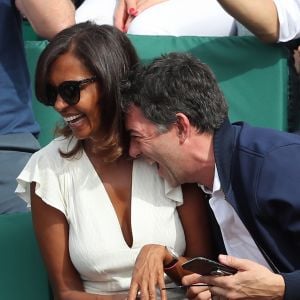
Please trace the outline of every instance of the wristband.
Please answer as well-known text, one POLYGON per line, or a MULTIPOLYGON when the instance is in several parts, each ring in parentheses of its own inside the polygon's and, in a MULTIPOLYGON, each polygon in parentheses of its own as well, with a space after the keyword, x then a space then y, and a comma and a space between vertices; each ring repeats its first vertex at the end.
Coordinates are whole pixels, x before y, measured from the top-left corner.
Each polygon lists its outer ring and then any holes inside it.
POLYGON ((168 264, 164 265, 164 270, 169 270, 173 268, 174 268, 178 261, 179 260, 179 256, 173 248, 166 246, 165 245, 166 250, 171 254, 172 258, 172 259, 168 264))

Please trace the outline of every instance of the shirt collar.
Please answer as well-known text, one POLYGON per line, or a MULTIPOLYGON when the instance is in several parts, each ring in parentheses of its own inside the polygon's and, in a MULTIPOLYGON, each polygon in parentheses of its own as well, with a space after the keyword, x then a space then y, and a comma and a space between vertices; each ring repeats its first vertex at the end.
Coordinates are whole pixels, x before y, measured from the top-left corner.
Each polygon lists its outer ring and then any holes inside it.
POLYGON ((213 189, 211 190, 203 185, 199 184, 197 185, 207 194, 212 194, 216 192, 221 190, 221 186, 219 177, 216 165, 215 163, 214 178, 213 185, 213 189))

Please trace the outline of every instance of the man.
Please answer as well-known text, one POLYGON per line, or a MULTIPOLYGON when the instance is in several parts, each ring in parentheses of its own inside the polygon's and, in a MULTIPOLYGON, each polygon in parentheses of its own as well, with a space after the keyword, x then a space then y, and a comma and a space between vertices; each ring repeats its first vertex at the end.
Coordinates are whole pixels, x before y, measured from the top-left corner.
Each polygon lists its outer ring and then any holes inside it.
MULTIPOLYGON (((125 123, 131 137, 129 152, 132 157, 142 156, 150 163, 156 163, 160 175, 166 179, 174 186, 187 182, 197 182, 205 192, 211 195, 209 204, 216 220, 216 229, 224 243, 228 256, 219 255, 220 262, 238 269, 237 274, 229 276, 202 276, 193 274, 183 278, 183 283, 187 285, 199 282, 212 285, 208 287, 190 287, 186 296, 192 299, 210 299, 212 295, 232 299, 297 299, 299 295, 300 269, 300 191, 299 186, 300 166, 300 141, 299 136, 274 130, 252 127, 242 122, 230 124, 228 120, 228 110, 224 98, 210 69, 198 60, 187 54, 179 54, 173 53, 154 60, 149 66, 135 72, 123 89, 123 109, 126 115, 125 123)), ((225 253, 220 242, 219 253, 225 253)))
POLYGON ((15 195, 14 191, 16 187, 16 178, 25 165, 31 154, 40 147, 36 139, 39 132, 38 124, 35 122, 31 104, 31 88, 29 78, 29 74, 26 62, 24 45, 22 35, 22 18, 21 14, 26 16, 37 33, 45 38, 50 39, 59 31, 75 23, 75 11, 73 3, 69 0, 62 0, 58 1, 52 0, 47 1, 33 0, 0 0, 0 111, 1 115, 0 120, 0 190, 1 194, 0 201, 0 214, 7 213, 18 212, 27 210, 25 202, 15 195))

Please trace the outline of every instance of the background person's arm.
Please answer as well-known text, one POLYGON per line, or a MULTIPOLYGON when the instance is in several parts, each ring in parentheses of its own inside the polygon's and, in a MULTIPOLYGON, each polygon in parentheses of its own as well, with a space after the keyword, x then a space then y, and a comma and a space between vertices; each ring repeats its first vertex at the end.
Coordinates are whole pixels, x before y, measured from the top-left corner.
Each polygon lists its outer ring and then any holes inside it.
POLYGON ((276 6, 273 0, 218 0, 218 1, 226 11, 255 35, 260 39, 265 42, 277 42, 279 37, 279 21, 276 6))
POLYGON ((37 0, 16 0, 15 2, 16 6, 22 14, 26 17, 37 34, 44 38, 51 40, 57 33, 66 28, 74 24, 75 24, 75 6, 71 0, 49 0, 45 1, 37 0))

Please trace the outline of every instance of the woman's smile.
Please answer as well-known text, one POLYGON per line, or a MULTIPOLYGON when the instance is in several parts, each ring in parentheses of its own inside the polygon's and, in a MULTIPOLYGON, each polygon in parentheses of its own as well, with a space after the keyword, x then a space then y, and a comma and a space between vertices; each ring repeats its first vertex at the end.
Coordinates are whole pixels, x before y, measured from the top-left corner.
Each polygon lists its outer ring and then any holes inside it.
MULTIPOLYGON (((54 106, 57 112, 61 114, 64 120, 72 131, 74 136, 79 139, 86 139, 98 134, 100 129, 100 122, 101 116, 99 103, 101 98, 99 85, 97 81, 95 81, 80 87, 80 97, 78 103, 71 105, 66 102, 59 94, 57 97, 54 106)), ((50 84, 56 87, 66 81, 80 81, 93 76, 89 70, 83 65, 81 61, 70 52, 61 55, 52 63, 49 75, 50 84)))

